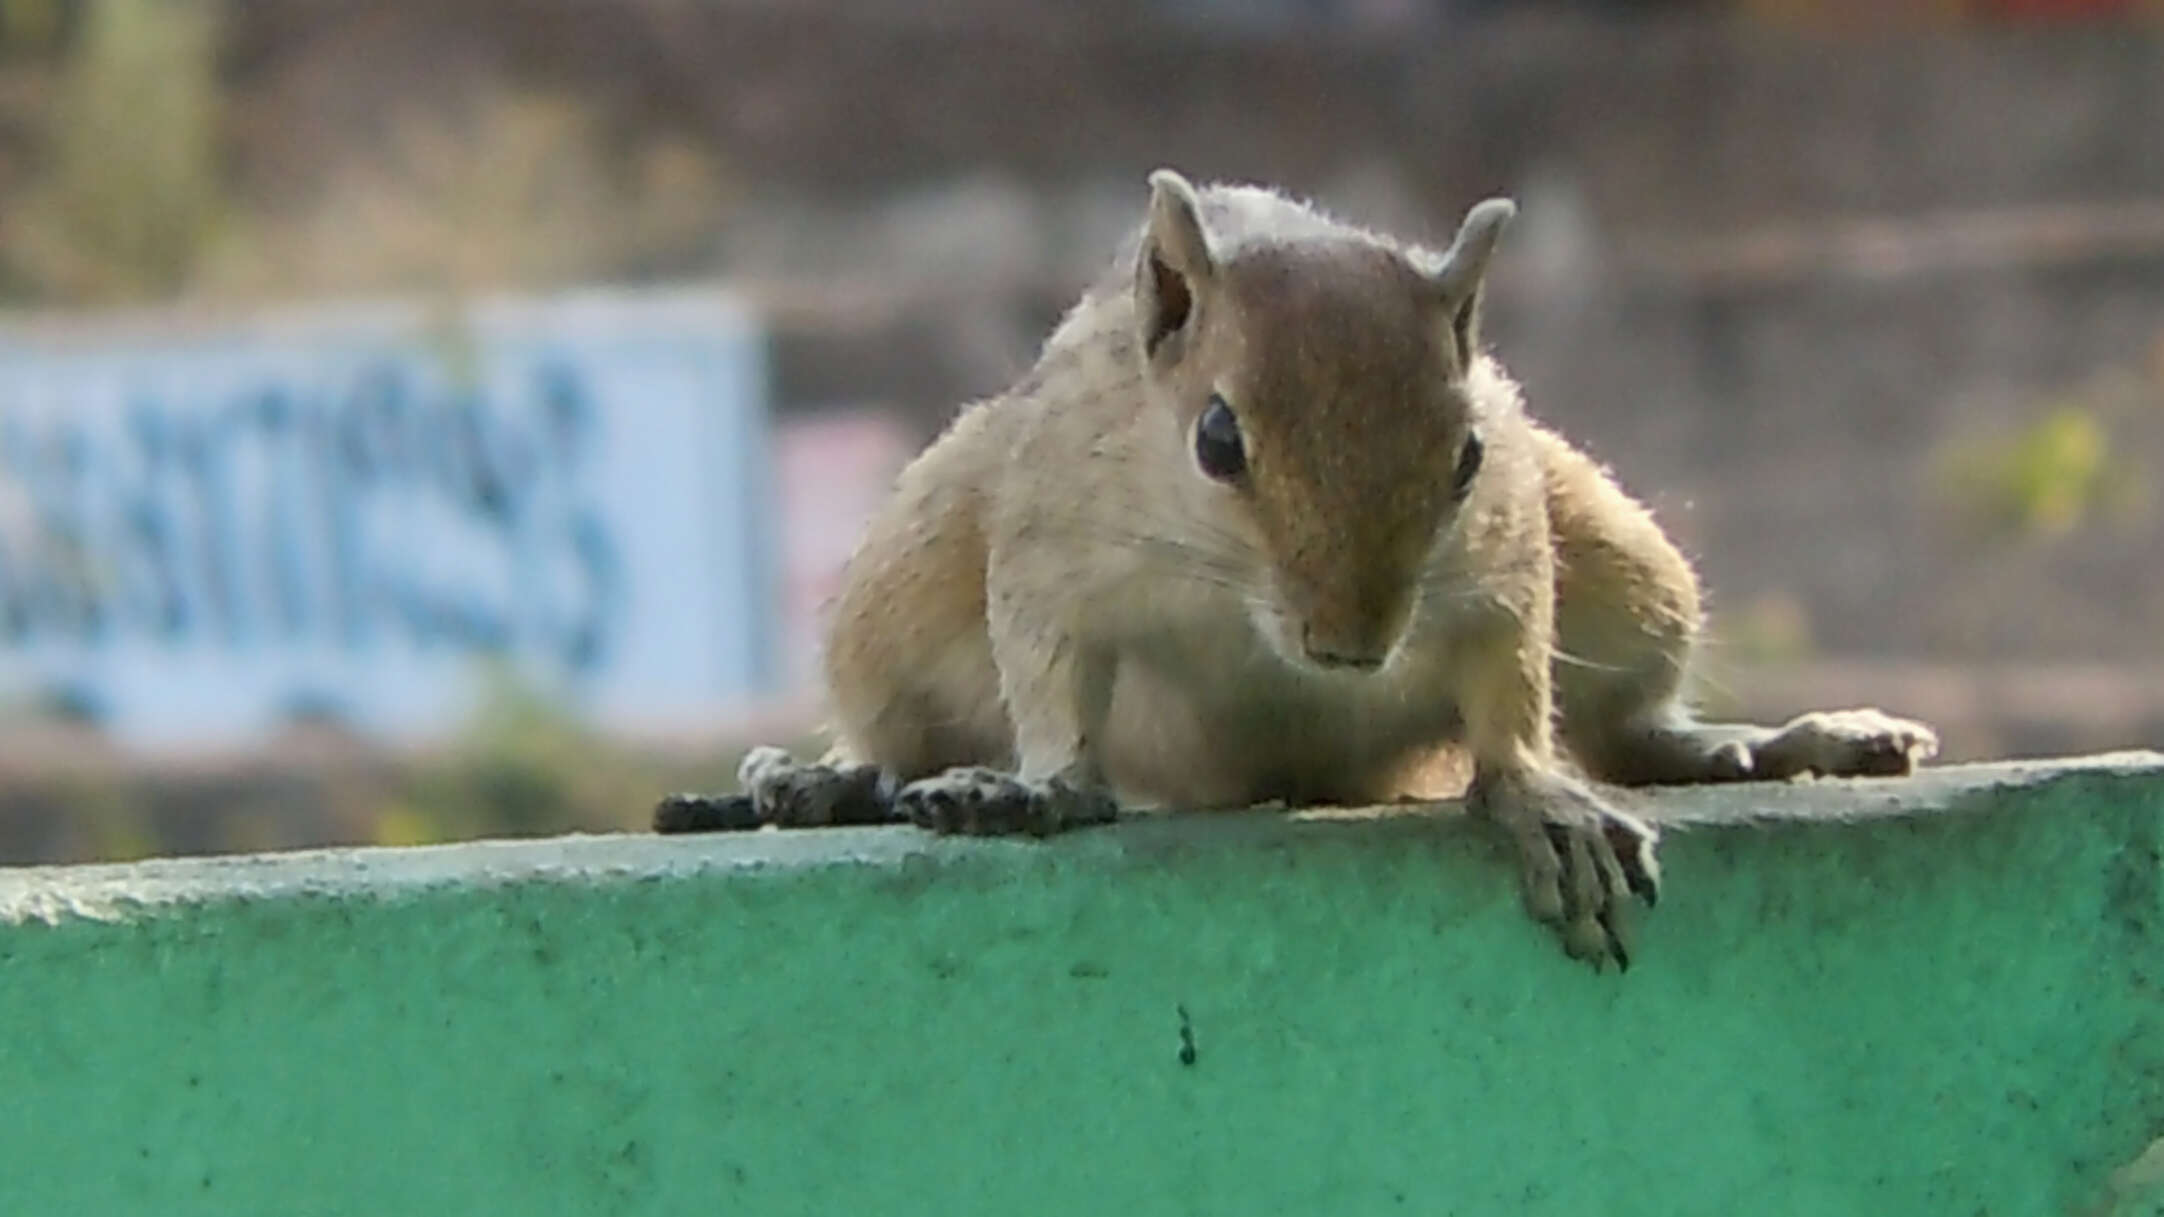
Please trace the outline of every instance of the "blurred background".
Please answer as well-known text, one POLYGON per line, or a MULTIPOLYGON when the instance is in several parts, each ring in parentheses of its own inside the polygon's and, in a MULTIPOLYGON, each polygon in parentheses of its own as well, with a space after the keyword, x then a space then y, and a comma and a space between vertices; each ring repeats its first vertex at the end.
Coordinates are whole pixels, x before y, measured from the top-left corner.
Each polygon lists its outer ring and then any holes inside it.
POLYGON ((1506 191, 1524 208, 1494 280, 1488 335, 1542 414, 1611 463, 1700 562, 1713 599, 1703 698, 1717 710, 1775 720, 1807 708, 1871 703, 1938 722, 1953 760, 2155 744, 2164 738, 2164 502, 2164 3, 2157 0, 1110 0, 1061 4, 1007 0, 0 0, 0 864, 642 826, 659 792, 723 786, 748 742, 808 740, 818 604, 894 470, 965 401, 1006 385, 1139 211, 1150 168, 1281 184, 1353 219, 1444 240, 1469 202, 1506 191))

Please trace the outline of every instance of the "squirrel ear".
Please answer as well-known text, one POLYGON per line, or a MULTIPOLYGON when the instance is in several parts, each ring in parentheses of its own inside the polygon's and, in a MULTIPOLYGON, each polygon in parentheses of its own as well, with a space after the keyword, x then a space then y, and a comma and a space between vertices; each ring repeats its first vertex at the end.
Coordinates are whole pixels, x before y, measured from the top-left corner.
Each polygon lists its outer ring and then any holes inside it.
POLYGON ((1158 169, 1148 177, 1151 193, 1148 221, 1138 260, 1136 286, 1138 312, 1145 355, 1154 355, 1166 339, 1179 332, 1191 319, 1198 293, 1213 278, 1215 269, 1195 190, 1182 175, 1170 169, 1158 169))
POLYGON ((1516 205, 1507 198, 1491 198, 1474 206, 1467 214, 1451 246, 1433 277, 1440 290, 1448 317, 1453 351, 1460 369, 1469 366, 1477 346, 1479 310, 1487 265, 1501 234, 1516 213, 1516 205))

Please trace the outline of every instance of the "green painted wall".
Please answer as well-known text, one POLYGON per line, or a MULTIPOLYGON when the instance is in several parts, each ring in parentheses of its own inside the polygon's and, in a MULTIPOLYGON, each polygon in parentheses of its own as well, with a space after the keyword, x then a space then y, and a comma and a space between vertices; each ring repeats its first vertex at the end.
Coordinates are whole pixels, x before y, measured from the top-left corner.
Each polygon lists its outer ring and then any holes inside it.
POLYGON ((2135 1159, 2164 1131, 2164 758, 2142 755, 2084 767, 1948 770, 1908 783, 1744 787, 1666 795, 1668 898, 1639 924, 1638 963, 1625 978, 1571 966, 1519 913, 1500 847, 1474 824, 1422 816, 1316 821, 1261 814, 1161 819, 1044 844, 933 841, 900 829, 720 838, 608 838, 0 873, 0 1214, 1331 1214, 2123 1214, 2164 1212, 2135 1159), (1181 1063, 1180 1007, 1191 1019, 1195 1062, 1181 1063))

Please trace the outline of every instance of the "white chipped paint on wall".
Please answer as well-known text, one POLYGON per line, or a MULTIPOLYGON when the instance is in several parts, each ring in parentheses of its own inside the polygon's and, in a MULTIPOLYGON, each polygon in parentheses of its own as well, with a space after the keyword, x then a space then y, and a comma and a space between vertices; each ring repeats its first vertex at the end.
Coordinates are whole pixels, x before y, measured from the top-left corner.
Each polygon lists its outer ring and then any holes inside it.
POLYGON ((690 720, 772 690, 776 588, 763 334, 755 318, 727 292, 702 289, 477 301, 454 309, 370 303, 220 321, 154 316, 0 325, 0 698, 66 697, 91 706, 122 739, 161 746, 243 738, 299 710, 325 711, 371 729, 409 737, 445 729, 468 709, 479 671, 501 658, 604 723, 690 720))

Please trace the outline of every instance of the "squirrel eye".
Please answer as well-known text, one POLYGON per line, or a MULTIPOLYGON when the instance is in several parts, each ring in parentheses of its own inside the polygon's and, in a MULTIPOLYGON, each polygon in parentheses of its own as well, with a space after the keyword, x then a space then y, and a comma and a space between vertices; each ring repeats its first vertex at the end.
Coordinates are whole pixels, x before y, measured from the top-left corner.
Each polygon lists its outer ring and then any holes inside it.
POLYGON ((1469 432, 1462 446, 1454 473, 1452 487, 1452 501, 1461 501, 1469 492, 1472 480, 1481 466, 1484 451, 1482 443, 1477 434, 1469 432))
POLYGON ((1227 481, 1240 476, 1246 470, 1246 457, 1239 424, 1233 412, 1220 396, 1213 393, 1196 426, 1194 443, 1197 463, 1205 474, 1216 480, 1227 481))

